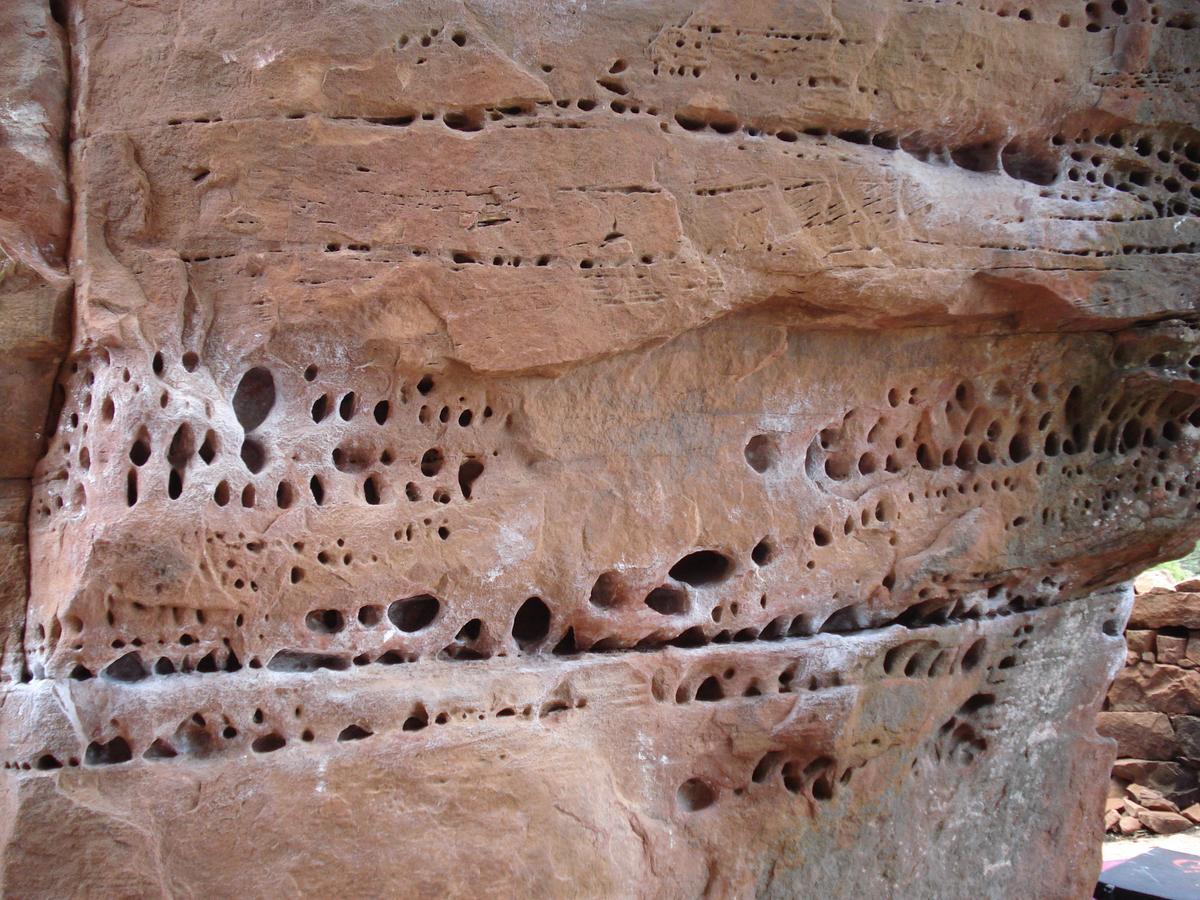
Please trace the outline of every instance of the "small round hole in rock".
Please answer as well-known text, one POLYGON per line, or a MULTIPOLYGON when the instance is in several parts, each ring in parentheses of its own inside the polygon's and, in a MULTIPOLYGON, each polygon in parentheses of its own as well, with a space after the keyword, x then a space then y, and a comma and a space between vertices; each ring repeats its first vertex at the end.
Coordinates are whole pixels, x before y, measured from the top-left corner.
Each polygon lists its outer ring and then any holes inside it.
POLYGON ((444 462, 444 457, 440 449, 436 448, 431 448, 424 453, 421 459, 420 467, 422 474, 428 477, 432 477, 438 474, 443 466, 444 462))
POLYGON ((753 436, 746 445, 744 450, 746 461, 755 472, 764 473, 775 466, 778 460, 778 449, 774 440, 769 435, 760 435, 753 436))
POLYGON ((716 791, 704 781, 698 778, 692 778, 682 784, 677 791, 677 803, 680 809, 687 812, 696 812, 712 806, 717 797, 716 791))
POLYGON ((345 626, 344 618, 341 612, 332 609, 310 611, 306 616, 305 621, 306 626, 309 630, 317 633, 332 634, 342 631, 345 626))
POLYGON ((767 539, 763 539, 756 544, 751 552, 751 559, 756 565, 761 567, 766 565, 772 560, 774 553, 774 549, 767 539))

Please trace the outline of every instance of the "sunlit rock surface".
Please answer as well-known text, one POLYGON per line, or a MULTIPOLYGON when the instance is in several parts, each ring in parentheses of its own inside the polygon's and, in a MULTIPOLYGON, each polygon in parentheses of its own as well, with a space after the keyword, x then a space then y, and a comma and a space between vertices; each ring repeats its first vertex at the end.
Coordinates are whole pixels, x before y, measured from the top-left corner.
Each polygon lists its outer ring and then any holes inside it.
MULTIPOLYGON (((73 0, 50 10, 20 0, 42 33, 4 24, 41 53, 31 70, 0 69, 8 98, 38 73, 45 147, 31 175, 4 189, 3 219, 41 248, 38 338, 53 346, 52 314, 74 283, 74 331, 57 386, 26 401, 29 421, 51 422, 29 509, 29 591, 15 574, 0 613, 24 639, 6 644, 3 890, 13 896, 231 894, 638 896, 1005 896, 1090 894, 1113 744, 1094 729, 1105 687, 1124 661, 1125 581, 1150 561, 1181 553, 1199 537, 1200 335, 1195 328, 1200 197, 1196 8, 1185 2, 588 3, 452 3, 73 0), (70 177, 55 169, 70 98, 70 177)), ((24 568, 20 508, 3 551, 24 568)), ((13 116, 0 119, 5 148, 23 146, 13 116)))

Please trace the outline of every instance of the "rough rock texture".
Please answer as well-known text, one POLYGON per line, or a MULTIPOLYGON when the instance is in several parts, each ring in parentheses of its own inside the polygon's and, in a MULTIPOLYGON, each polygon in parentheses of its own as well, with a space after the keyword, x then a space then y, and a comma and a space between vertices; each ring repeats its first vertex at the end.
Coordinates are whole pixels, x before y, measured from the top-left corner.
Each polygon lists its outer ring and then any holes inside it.
MULTIPOLYGON (((1200 799, 1200 596, 1191 589, 1200 586, 1186 581, 1176 591, 1157 586, 1137 595, 1128 621, 1126 662, 1109 689, 1103 710, 1098 717, 1098 732, 1117 741, 1118 759, 1113 768, 1110 796, 1129 796, 1147 808, 1146 791, 1154 793, 1165 805, 1158 810, 1176 813, 1200 799)), ((1135 816, 1145 828, 1156 831, 1172 827, 1171 821, 1138 812, 1135 816)), ((1121 828, 1118 823, 1109 826, 1110 832, 1121 828)))
POLYGON ((941 2, 492 4, 74 0, 64 5, 71 50, 74 337, 30 507, 31 588, 18 684, 4 694, 3 889, 12 895, 296 893, 614 895, 1003 896, 1037 883, 1042 896, 1086 896, 1094 882, 1103 788, 1115 745, 1094 730, 1102 693, 1122 661, 1129 577, 1150 560, 1180 554, 1197 539, 1200 337, 1196 321, 1200 193, 1196 11, 1189 2, 941 2))
POLYGON ((67 59, 64 33, 46 2, 11 0, 0 5, 0 34, 5 44, 0 59, 0 398, 4 411, 0 425, 0 686, 20 676, 23 666, 21 647, 29 579, 25 523, 33 469, 44 448, 44 433, 53 382, 69 337, 70 280, 65 273, 70 210, 64 151, 67 123, 67 59))

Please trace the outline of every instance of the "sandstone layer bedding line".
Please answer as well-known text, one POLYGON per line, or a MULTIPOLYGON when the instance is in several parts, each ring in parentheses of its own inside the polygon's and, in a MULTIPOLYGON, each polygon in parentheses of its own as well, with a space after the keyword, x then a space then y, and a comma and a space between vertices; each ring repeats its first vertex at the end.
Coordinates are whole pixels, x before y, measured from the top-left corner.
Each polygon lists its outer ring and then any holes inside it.
POLYGON ((382 894, 667 895, 989 896, 1090 894, 1113 742, 1096 734, 1095 713, 1122 660, 1129 577, 1200 538, 1200 341, 1196 324, 1200 189, 1200 14, 1183 0, 764 3, 457 3, 18 0, 0 22, 23 53, 1 65, 0 152, 8 154, 0 242, 9 265, 0 292, 15 348, 3 365, 14 449, 4 571, 15 572, 3 597, 1 884, 6 895, 382 894), (51 394, 73 289, 73 333, 51 394))
POLYGON ((4 708, 6 726, 36 718, 43 728, 15 749, 33 768, 12 782, 15 840, 7 859, 8 878, 41 896, 69 891, 80 871, 50 864, 67 835, 86 833, 95 852, 117 853, 121 868, 103 865, 86 874, 89 891, 121 889, 140 895, 187 893, 196 887, 239 894, 251 883, 292 893, 377 896, 385 885, 420 894, 467 894, 480 878, 502 879, 501 893, 620 895, 700 894, 923 893, 934 880, 955 896, 990 895, 998 871, 1026 852, 1063 895, 1085 895, 1095 878, 1075 862, 1095 838, 1091 782, 1105 777, 1111 753, 1094 734, 1095 698, 1121 663, 1120 627, 1132 602, 1125 592, 1109 592, 1063 605, 981 621, 965 635, 955 626, 780 641, 760 653, 715 647, 549 661, 505 660, 501 665, 434 663, 378 671, 176 676, 158 686, 37 682, 4 708), (248 827, 255 831, 253 851, 231 848, 224 865, 212 867, 211 848, 248 827), (929 844, 925 855, 896 840, 846 839, 901 830, 929 844), (1061 659, 1084 641, 1093 648, 1069 679, 1060 678, 1061 659), (1055 839, 1029 844, 1030 810, 1055 833, 1055 839), (985 821, 989 844, 974 846, 985 821))

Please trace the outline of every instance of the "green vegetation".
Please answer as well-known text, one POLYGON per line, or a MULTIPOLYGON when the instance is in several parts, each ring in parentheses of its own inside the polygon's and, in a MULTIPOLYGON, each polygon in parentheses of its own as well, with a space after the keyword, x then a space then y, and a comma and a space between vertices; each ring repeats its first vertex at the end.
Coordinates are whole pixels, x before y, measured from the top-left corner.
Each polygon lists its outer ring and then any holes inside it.
POLYGON ((1166 573, 1175 583, 1200 576, 1200 542, 1186 555, 1179 559, 1168 561, 1154 567, 1148 571, 1160 571, 1166 573))

